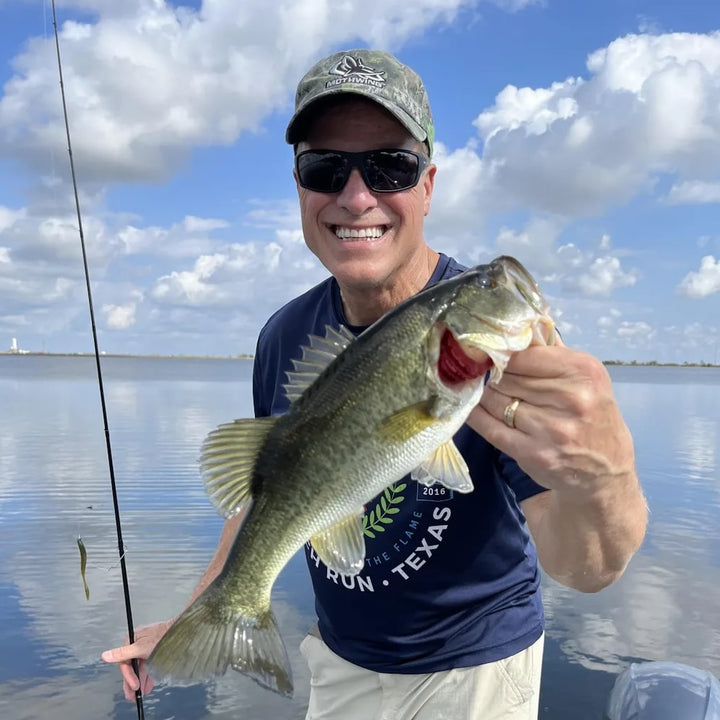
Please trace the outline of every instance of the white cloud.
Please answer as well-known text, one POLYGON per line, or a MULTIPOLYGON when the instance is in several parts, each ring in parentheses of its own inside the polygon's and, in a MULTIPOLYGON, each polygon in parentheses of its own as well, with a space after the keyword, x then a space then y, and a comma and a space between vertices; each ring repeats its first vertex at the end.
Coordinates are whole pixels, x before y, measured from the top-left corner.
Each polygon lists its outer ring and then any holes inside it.
POLYGON ((129 303, 125 305, 103 305, 102 310, 105 316, 107 327, 111 329, 126 329, 132 326, 135 322, 135 314, 137 306, 135 303, 129 303))
POLYGON ((202 233, 206 233, 213 230, 225 228, 229 226, 229 223, 225 220, 209 218, 202 218, 191 216, 187 216, 183 219, 182 226, 189 234, 202 233))
POLYGON ((613 290, 619 287, 626 287, 634 285, 637 280, 637 272, 623 270, 619 258, 611 256, 595 257, 590 265, 575 278, 570 281, 568 285, 588 296, 609 296, 613 290))
POLYGON ((515 12, 533 5, 545 5, 546 0, 491 0, 492 3, 502 9, 511 12, 515 12))
POLYGON ((545 218, 534 218, 519 232, 506 228, 501 230, 496 239, 496 245, 499 252, 517 256, 537 275, 538 280, 560 283, 564 290, 584 297, 609 297, 617 288, 634 286, 638 278, 637 271, 624 269, 616 250, 613 256, 610 235, 602 234, 594 248, 582 249, 572 243, 559 245, 558 241, 565 224, 557 219, 545 218))
POLYGON ((0 233, 5 231, 25 216, 25 209, 15 210, 6 207, 0 206, 0 233))
POLYGON ((629 339, 650 339, 655 336, 655 331, 650 324, 644 321, 637 321, 633 322, 623 321, 618 326, 616 332, 618 337, 629 339))
POLYGON ((578 113, 578 103, 572 96, 576 85, 583 81, 572 79, 563 83, 555 83, 547 89, 518 88, 512 85, 507 86, 498 94, 494 108, 480 114, 473 124, 479 129, 486 143, 495 135, 502 132, 522 128, 529 135, 543 135, 557 119, 569 119, 578 113))
POLYGON ((527 223, 523 230, 518 232, 506 227, 501 229, 496 238, 495 242, 498 253, 515 256, 540 276, 549 279, 555 279, 563 266, 563 262, 558 253, 557 241, 563 224, 549 218, 535 218, 527 223))
POLYGON ((598 327, 602 330, 613 327, 617 321, 622 315, 622 312, 616 308, 609 308, 606 315, 602 315, 597 318, 596 323, 598 327))
POLYGON ((545 88, 507 86, 497 96, 494 105, 480 113, 475 122, 484 144, 482 159, 486 172, 491 174, 496 200, 569 216, 588 214, 630 198, 664 172, 679 173, 681 182, 690 182, 718 170, 720 156, 720 32, 705 34, 674 33, 657 36, 631 35, 618 39, 588 56, 589 79, 569 78, 545 88))
POLYGON ((129 224, 117 229, 117 240, 122 249, 122 253, 128 255, 161 255, 166 258, 196 258, 201 254, 211 253, 218 247, 219 241, 211 234, 217 230, 222 230, 230 226, 226 220, 186 216, 183 220, 168 227, 153 226, 139 227, 129 224))
POLYGON ((686 204, 701 204, 720 203, 720 182, 707 182, 697 180, 693 181, 684 181, 673 185, 668 194, 667 198, 667 202, 673 205, 686 204))
MULTIPOLYGON (((269 3, 264 0, 206 0, 198 11, 157 0, 116 3, 83 1, 71 4, 98 12, 97 22, 65 21, 59 30, 68 108, 73 138, 73 153, 86 182, 157 180, 167 178, 194 146, 233 143, 242 132, 255 131, 266 114, 286 107, 300 72, 333 46, 366 43, 381 47, 397 46, 411 36, 437 23, 449 23, 462 9, 476 4, 467 0, 417 0, 410 14, 403 0, 367 0, 363 3, 329 3, 316 0, 297 0, 269 3)), ((7 83, 0 104, 0 153, 40 167, 51 151, 62 152, 66 146, 57 88, 57 70, 52 37, 31 39, 25 50, 13 60, 15 74, 7 83)), ((527 3, 512 2, 513 9, 527 3)))
POLYGON ((231 309, 248 306, 260 317, 267 317, 277 303, 307 289, 327 274, 308 252, 305 245, 297 242, 297 234, 280 231, 276 242, 262 243, 258 242, 224 245, 221 250, 211 255, 201 255, 188 270, 175 270, 158 278, 151 291, 151 298, 160 305, 184 308, 210 307, 231 309))
POLYGON ((691 272, 687 274, 679 284, 677 289, 679 293, 690 298, 703 298, 714 294, 720 292, 720 259, 716 260, 712 255, 707 255, 702 258, 700 268, 697 272, 691 272))
POLYGON ((442 142, 436 142, 433 160, 439 169, 432 199, 432 208, 425 225, 427 236, 433 238, 433 242, 450 254, 457 254, 464 249, 469 257, 477 261, 488 248, 482 246, 483 225, 487 216, 492 210, 493 195, 491 185, 491 174, 485 167, 483 162, 472 145, 450 152, 442 142))

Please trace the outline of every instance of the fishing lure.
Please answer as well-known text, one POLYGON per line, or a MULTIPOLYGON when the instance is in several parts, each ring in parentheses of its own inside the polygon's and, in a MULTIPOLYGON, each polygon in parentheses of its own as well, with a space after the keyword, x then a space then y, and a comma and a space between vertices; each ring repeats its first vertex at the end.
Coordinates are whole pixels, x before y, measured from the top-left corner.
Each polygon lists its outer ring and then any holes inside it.
POLYGON ((80 570, 84 588, 86 600, 89 601, 90 592, 86 578, 87 556, 87 550, 81 537, 77 537, 77 542, 80 554, 80 570))

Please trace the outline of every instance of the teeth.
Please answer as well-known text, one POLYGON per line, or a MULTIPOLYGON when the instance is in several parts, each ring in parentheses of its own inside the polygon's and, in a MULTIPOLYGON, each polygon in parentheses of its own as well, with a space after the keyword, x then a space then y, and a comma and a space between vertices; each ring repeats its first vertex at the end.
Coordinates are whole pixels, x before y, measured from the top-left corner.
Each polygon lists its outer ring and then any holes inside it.
POLYGON ((368 238, 373 239, 381 237, 385 233, 385 228, 381 226, 377 227, 363 228, 359 229, 336 226, 335 231, 336 236, 341 239, 354 238, 368 238))

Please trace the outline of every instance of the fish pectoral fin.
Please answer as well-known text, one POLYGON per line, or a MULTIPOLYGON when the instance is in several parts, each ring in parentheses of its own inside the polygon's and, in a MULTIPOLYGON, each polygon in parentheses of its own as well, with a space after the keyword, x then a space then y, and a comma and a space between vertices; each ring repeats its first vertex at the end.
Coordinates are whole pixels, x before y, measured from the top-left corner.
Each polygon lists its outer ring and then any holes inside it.
POLYGON ((365 547, 362 523, 362 514, 352 514, 329 528, 312 536, 310 541, 318 556, 328 568, 344 575, 353 576, 358 574, 364 565, 365 557, 365 547))
POLYGON ((453 441, 450 440, 439 447, 419 466, 411 472, 411 478, 424 485, 431 486, 437 482, 452 490, 462 493, 470 493, 474 488, 465 460, 458 450, 453 441))
POLYGON ((241 419, 221 425, 208 435, 201 448, 200 469, 206 492, 220 514, 227 518, 234 517, 246 507, 252 498, 252 480, 257 456, 270 430, 276 421, 273 416, 253 419, 241 419))
POLYGON ((382 439, 388 442, 399 443, 406 442, 439 420, 431 412, 431 404, 427 401, 423 401, 402 409, 386 418, 380 423, 379 432, 382 439))

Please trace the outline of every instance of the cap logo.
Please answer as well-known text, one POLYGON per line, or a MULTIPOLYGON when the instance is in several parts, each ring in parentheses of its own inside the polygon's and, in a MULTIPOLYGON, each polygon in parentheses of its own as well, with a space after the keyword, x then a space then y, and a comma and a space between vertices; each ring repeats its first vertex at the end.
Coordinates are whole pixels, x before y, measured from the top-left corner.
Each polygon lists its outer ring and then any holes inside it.
POLYGON ((371 67, 364 65, 360 58, 349 55, 345 55, 334 67, 330 69, 329 74, 339 76, 326 82, 325 87, 327 88, 341 85, 349 82, 381 88, 386 85, 385 71, 378 71, 371 67))

